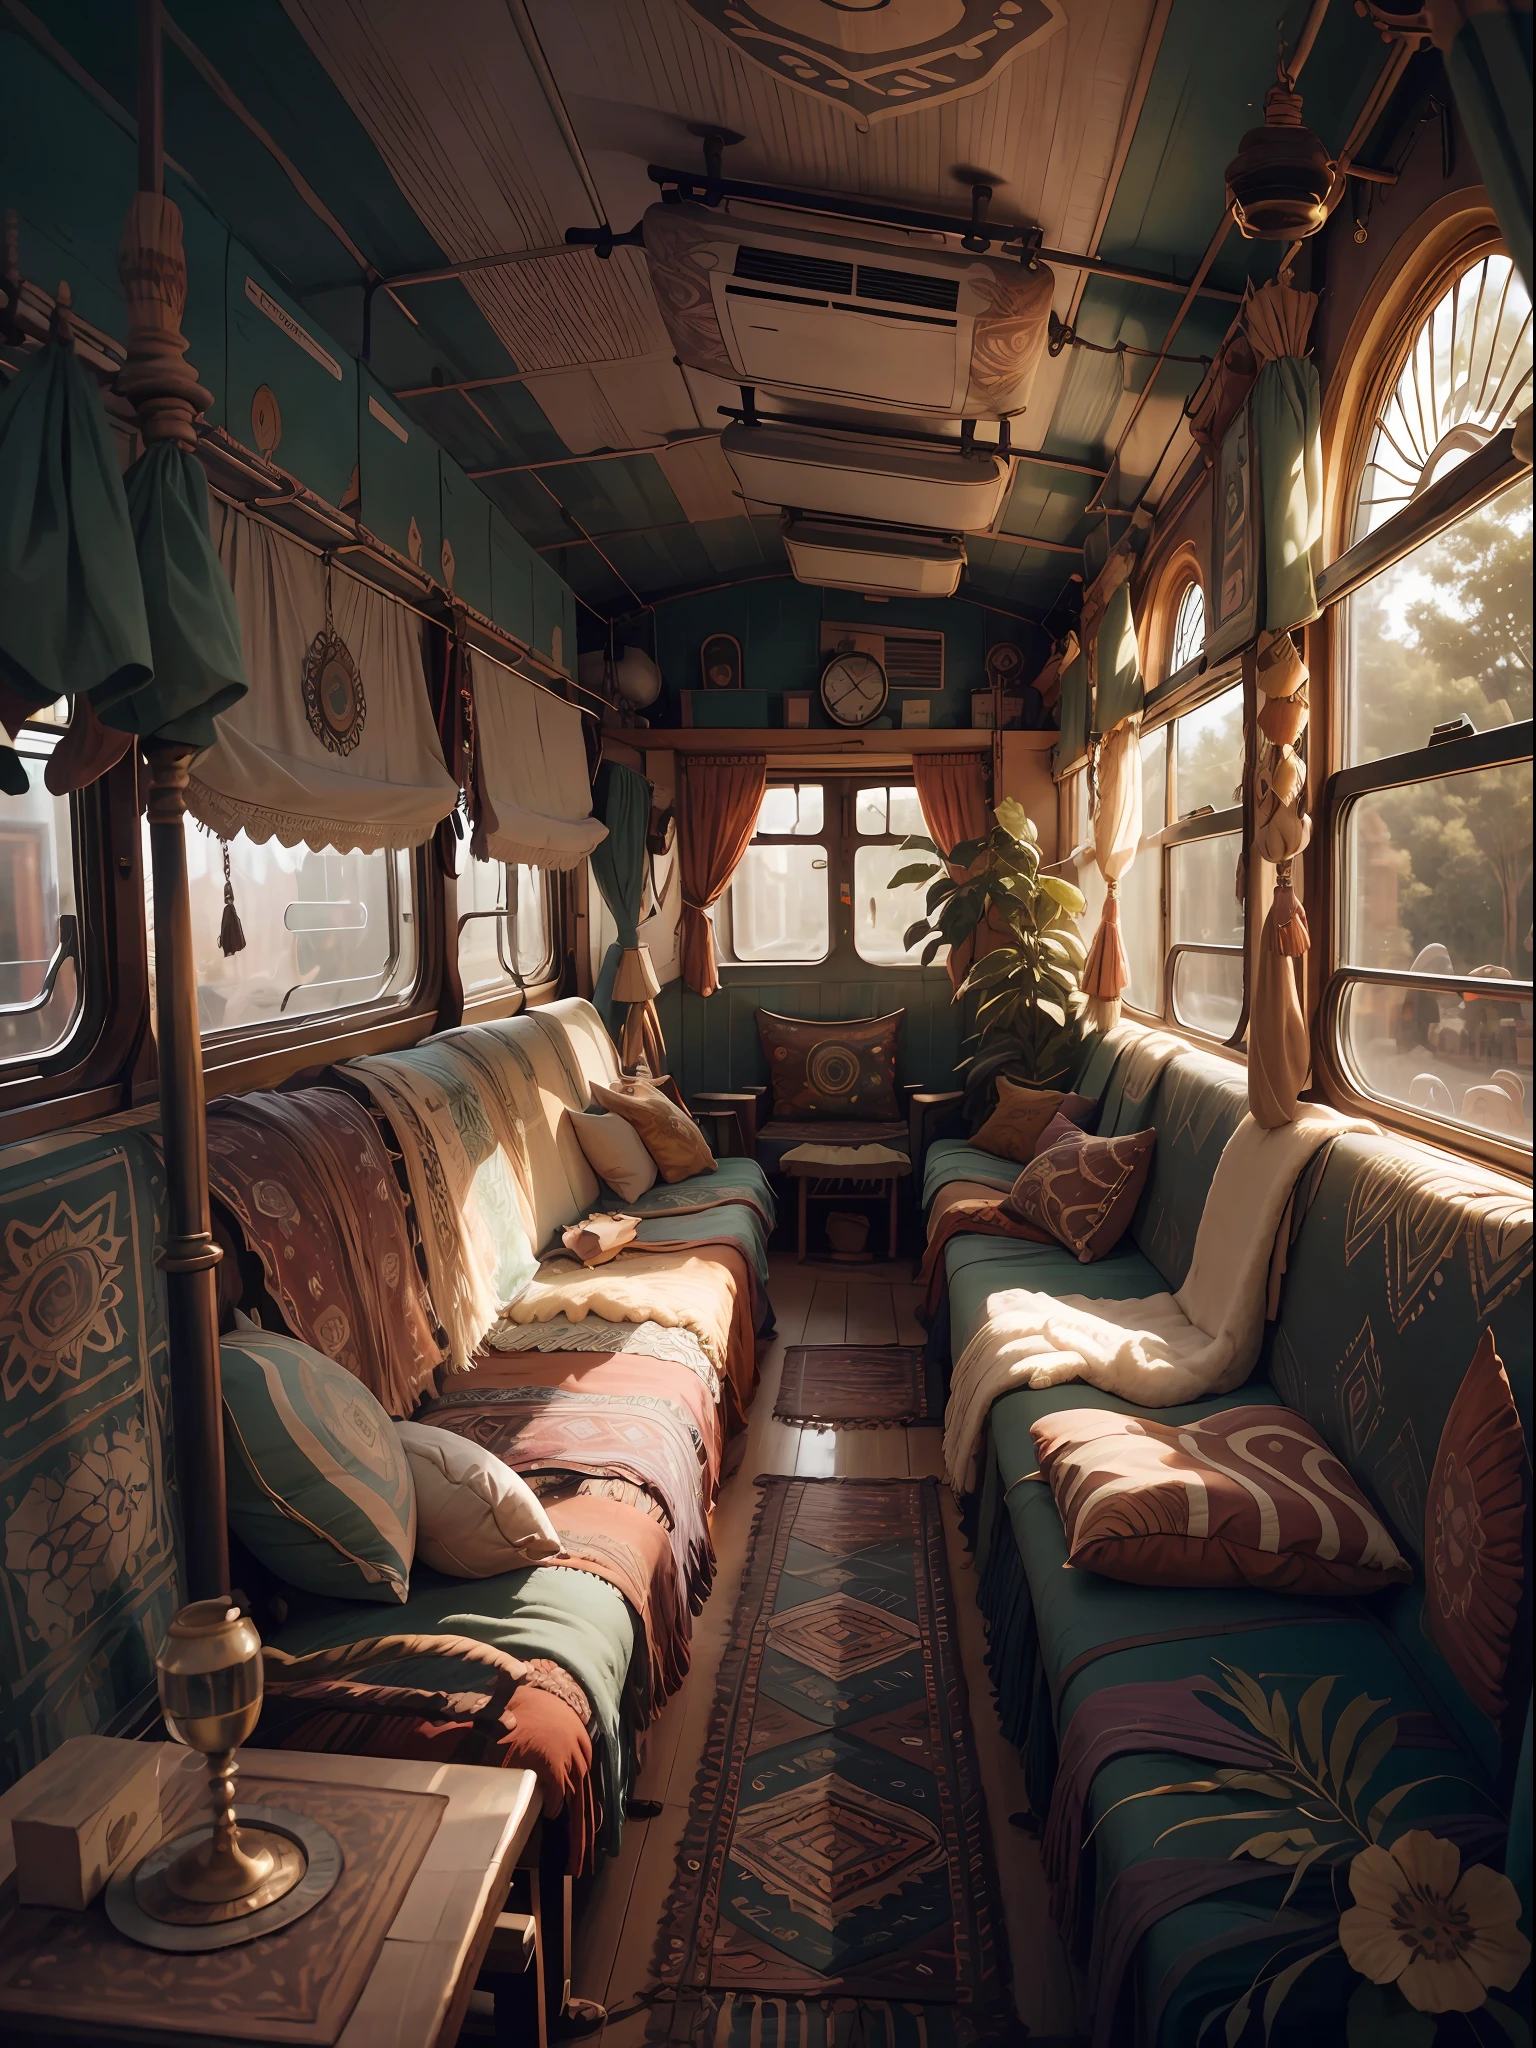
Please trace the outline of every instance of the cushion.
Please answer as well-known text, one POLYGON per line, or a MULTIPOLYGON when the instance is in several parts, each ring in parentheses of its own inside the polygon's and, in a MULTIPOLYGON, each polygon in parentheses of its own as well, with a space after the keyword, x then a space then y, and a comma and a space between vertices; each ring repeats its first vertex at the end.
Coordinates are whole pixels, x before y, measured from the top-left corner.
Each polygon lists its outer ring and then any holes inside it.
POLYGON ((601 1106, 632 1125, 665 1182, 673 1183, 697 1174, 714 1170, 716 1162, 697 1124, 662 1091, 641 1081, 624 1081, 609 1087, 593 1084, 592 1096, 601 1106))
POLYGON ((759 1035, 768 1068, 774 1119, 811 1120, 825 1117, 863 1121, 899 1121, 895 1074, 897 1035, 905 1014, 903 1009, 878 1018, 837 1022, 788 1019, 760 1009, 757 1014, 759 1035))
POLYGON ((997 1106, 972 1136, 971 1143, 976 1149, 1025 1164, 1032 1159, 1041 1136, 1068 1099, 1062 1091, 1038 1088, 999 1077, 997 1084, 997 1106))
POLYGON ((1522 1429, 1506 1374, 1489 1329, 1483 1336, 1445 1421, 1428 1492, 1424 1531, 1425 1617, 1431 1636, 1473 1701, 1494 1720, 1500 1720, 1508 1707, 1505 1676, 1523 1588, 1529 1467, 1522 1429))
POLYGON ((389 1603, 406 1601, 416 1534, 416 1504, 409 1463, 393 1424, 381 1405, 346 1369, 294 1338, 261 1329, 244 1320, 220 1345, 230 1524, 256 1557, 286 1582, 319 1594, 389 1603))
POLYGON ((1033 1157, 1037 1157, 1055 1145, 1064 1142, 1075 1144, 1083 1135, 1083 1129, 1059 1109, 1049 1121, 1036 1143, 1033 1157))
POLYGON ((1037 1155, 1017 1178, 1003 1205, 1008 1214, 1047 1231, 1086 1264, 1103 1256, 1117 1245, 1128 1228, 1145 1184, 1156 1142, 1156 1132, 1149 1130, 1115 1138, 1088 1137, 1076 1129, 1037 1155))
POLYGON ((1069 1564, 1140 1584, 1191 1586, 1253 1585, 1306 1594, 1359 1594, 1408 1580, 1412 1574, 1384 1525, 1316 1431, 1292 1410, 1245 1404, 1181 1426, 1090 1407, 1061 1410, 1032 1424, 1031 1436, 1066 1532, 1069 1564))
POLYGON ((656 1183, 658 1166, 633 1124, 620 1114, 579 1113, 571 1117, 583 1153, 601 1181, 622 1199, 632 1202, 656 1183))
POLYGON ((408 1459, 417 1501, 416 1555, 435 1570, 452 1577, 481 1579, 531 1566, 560 1553, 562 1546, 543 1506, 520 1475, 487 1448, 440 1427, 404 1422, 394 1425, 408 1459))

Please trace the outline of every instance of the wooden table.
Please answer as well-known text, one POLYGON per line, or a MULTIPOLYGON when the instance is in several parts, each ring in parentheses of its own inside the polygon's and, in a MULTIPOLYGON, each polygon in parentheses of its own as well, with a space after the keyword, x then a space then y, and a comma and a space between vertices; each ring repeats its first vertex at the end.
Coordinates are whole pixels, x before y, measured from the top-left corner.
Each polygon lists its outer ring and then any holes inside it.
MULTIPOLYGON (((541 1804, 533 1772, 301 1752, 246 1749, 239 1752, 242 1762, 295 1785, 323 1781, 445 1795, 449 1805, 390 1927, 370 1976, 337 2041, 336 2048, 450 2048, 457 2041, 475 1981, 492 1943, 518 1861, 540 1818, 541 1804)), ((111 1985, 103 1983, 100 2025, 0 2016, 0 2030, 8 2041, 30 2039, 106 2044, 197 2042, 210 2036, 124 2027, 111 2020, 111 1985)), ((185 1768, 207 1773, 204 1758, 170 1742, 160 1744, 162 1792, 169 1774, 185 1768)), ((9 1826, 0 1823, 0 1886, 10 1883, 14 1867, 9 1826)), ((292 2029, 254 2036, 258 2040, 290 2038, 292 2029)), ((297 1788, 293 1806, 303 1807, 297 1788)))
POLYGON ((865 1162, 852 1161, 843 1172, 833 1162, 796 1159, 786 1156, 781 1162, 782 1170, 798 1181, 797 1224, 797 1260, 802 1263, 806 1260, 807 1212, 809 1200, 866 1199, 884 1187, 888 1190, 888 1258, 894 1261, 897 1256, 897 1204, 900 1181, 911 1172, 911 1162, 906 1159, 865 1162))

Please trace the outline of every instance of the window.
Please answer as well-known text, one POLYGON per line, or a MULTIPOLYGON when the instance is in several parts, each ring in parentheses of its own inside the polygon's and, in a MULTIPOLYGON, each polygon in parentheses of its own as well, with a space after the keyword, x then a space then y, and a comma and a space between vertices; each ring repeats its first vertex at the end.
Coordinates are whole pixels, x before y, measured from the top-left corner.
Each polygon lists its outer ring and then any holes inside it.
MULTIPOLYGON (((201 1030, 203 1036, 407 1001, 417 977, 417 932, 414 860, 409 852, 342 853, 271 841, 255 845, 242 833, 228 843, 229 880, 246 941, 244 949, 226 957, 218 945, 225 904, 224 847, 189 818, 186 828, 194 959, 201 1030)), ((153 945, 153 898, 146 887, 146 910, 153 945)), ((145 824, 144 861, 149 875, 148 828, 145 824)))
POLYGON ((465 998, 501 991, 507 984, 534 984, 546 975, 552 956, 550 902, 547 877, 541 868, 467 859, 458 887, 458 961, 465 998))
POLYGON ((1327 792, 1337 910, 1323 1024, 1331 1055, 1354 1091, 1402 1110, 1409 1121, 1445 1124, 1529 1148, 1531 1141, 1531 942, 1532 492, 1530 477, 1494 467, 1481 453, 1532 399, 1532 333, 1529 295, 1505 255, 1488 253, 1449 279, 1411 333, 1367 426, 1365 457, 1352 509, 1353 548, 1328 574, 1348 594, 1337 608, 1344 767, 1327 792))
POLYGON ((7 798, 0 812, 0 1063, 34 1060, 57 1050, 70 1037, 81 1014, 82 992, 74 842, 69 798, 51 795, 42 777, 57 736, 28 725, 17 737, 16 748, 28 776, 25 795, 7 798))
POLYGON ((738 963, 815 963, 827 958, 831 941, 827 846, 818 842, 824 826, 824 788, 819 783, 772 786, 764 794, 755 835, 729 887, 729 955, 738 963))
MULTIPOLYGON (((913 856, 901 850, 909 836, 928 836, 915 786, 884 786, 857 790, 854 807, 855 830, 859 840, 853 854, 852 933, 858 957, 876 966, 920 965, 924 942, 910 949, 904 943, 904 933, 925 914, 927 884, 909 884, 893 891, 888 884, 901 867, 913 864, 913 856)), ((934 965, 947 961, 948 947, 936 951, 934 965)))
POLYGON ((1178 673, 1197 660, 1204 651, 1206 632, 1205 603, 1203 589, 1196 580, 1185 587, 1179 599, 1173 625, 1168 666, 1170 676, 1178 673))

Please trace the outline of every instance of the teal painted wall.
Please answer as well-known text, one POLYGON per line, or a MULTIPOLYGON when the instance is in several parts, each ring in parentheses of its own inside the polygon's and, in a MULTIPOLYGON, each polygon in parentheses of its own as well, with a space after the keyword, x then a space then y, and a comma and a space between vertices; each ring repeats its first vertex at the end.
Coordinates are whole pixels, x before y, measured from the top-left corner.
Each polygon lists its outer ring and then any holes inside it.
POLYGON ((771 725, 782 725, 781 707, 774 701, 787 691, 813 693, 812 725, 829 725, 813 697, 825 658, 819 652, 822 619, 863 625, 873 629, 908 626, 945 632, 945 686, 943 691, 891 692, 891 724, 900 725, 902 698, 928 698, 932 726, 969 727, 971 692, 985 687, 985 650, 997 641, 1014 640, 1026 650, 1026 675, 1038 668, 1049 650, 1043 636, 1028 623, 965 599, 871 601, 851 594, 805 585, 785 576, 658 604, 655 613, 656 656, 668 689, 654 723, 677 723, 677 691, 701 688, 700 653, 704 640, 712 633, 732 633, 742 645, 744 692, 767 694, 771 725))

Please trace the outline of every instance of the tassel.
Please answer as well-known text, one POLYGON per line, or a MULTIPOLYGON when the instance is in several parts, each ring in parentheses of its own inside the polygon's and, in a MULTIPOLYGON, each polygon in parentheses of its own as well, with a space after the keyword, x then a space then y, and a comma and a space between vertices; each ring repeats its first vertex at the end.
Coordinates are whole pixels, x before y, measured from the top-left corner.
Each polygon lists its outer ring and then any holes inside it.
POLYGON ((1112 884, 1107 895, 1100 921, 1089 950, 1082 975, 1082 987, 1089 996, 1106 1000, 1117 1000, 1130 981, 1129 965, 1120 931, 1117 894, 1112 884))
POLYGON ((1304 957, 1310 949, 1310 931, 1304 907, 1295 898, 1291 878, 1291 864, 1288 859, 1278 868, 1270 911, 1266 921, 1263 939, 1269 950, 1280 957, 1294 959, 1304 957))
POLYGON ((221 840, 224 882, 224 905, 219 934, 219 949, 226 958, 245 950, 247 941, 236 907, 232 881, 229 843, 221 840))

